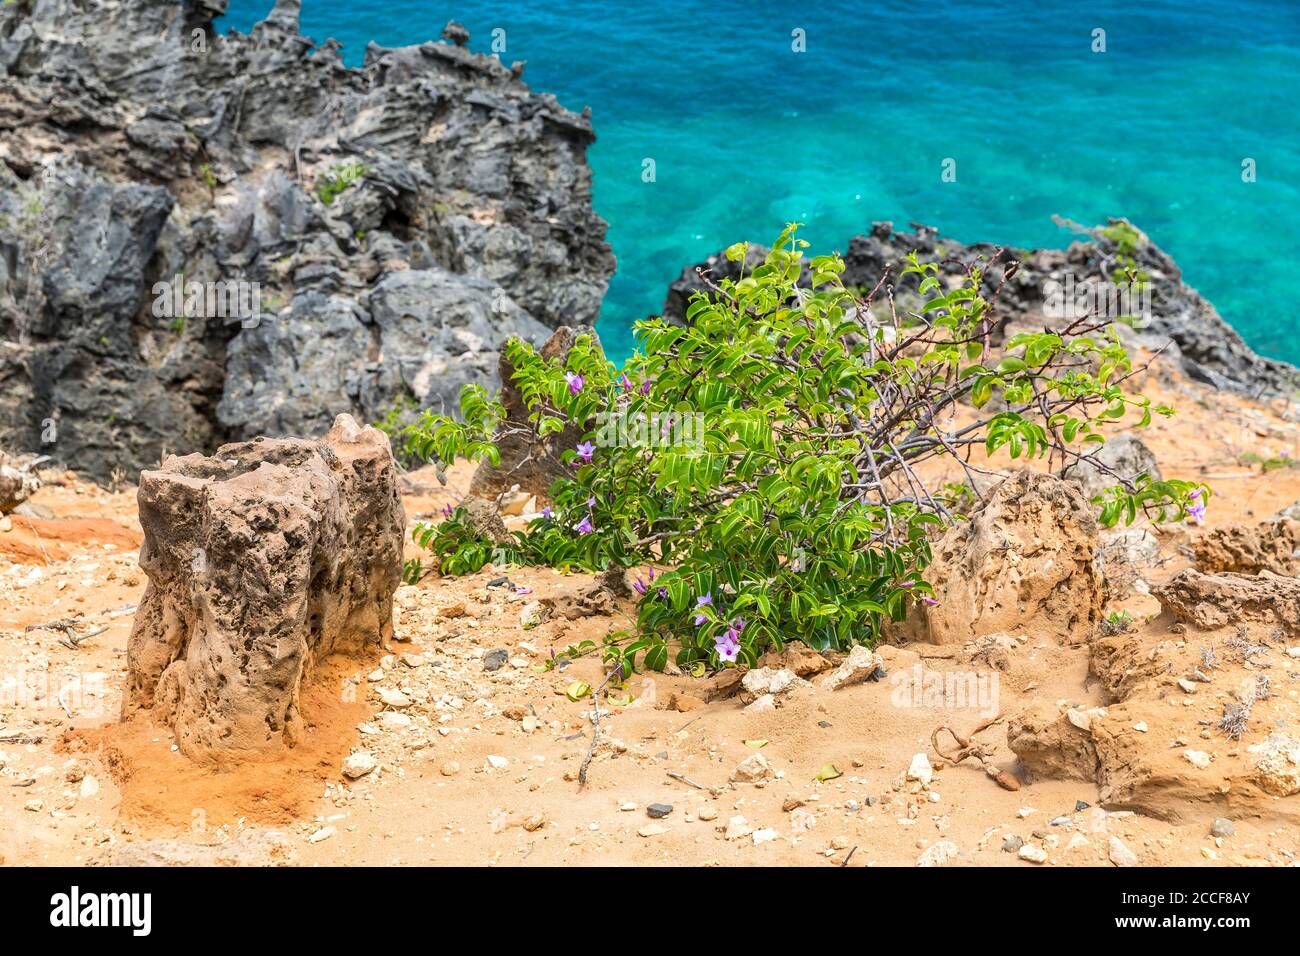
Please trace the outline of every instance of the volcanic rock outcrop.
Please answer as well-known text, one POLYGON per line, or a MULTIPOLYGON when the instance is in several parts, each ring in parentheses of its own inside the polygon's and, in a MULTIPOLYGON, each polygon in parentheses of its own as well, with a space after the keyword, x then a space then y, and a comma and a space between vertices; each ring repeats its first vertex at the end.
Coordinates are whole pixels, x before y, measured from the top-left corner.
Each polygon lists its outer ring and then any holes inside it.
POLYGON ((463 29, 452 40, 390 50, 370 45, 362 69, 345 67, 336 41, 317 44, 299 33, 299 0, 283 0, 248 34, 217 35, 213 22, 226 0, 17 0, 0 6, 0 443, 13 451, 38 451, 101 481, 118 468, 129 477, 165 456, 261 435, 319 434, 343 411, 374 422, 395 409, 452 409, 465 381, 495 385, 498 346, 512 334, 540 344, 554 327, 594 322, 615 261, 591 206, 590 121, 529 90, 515 66, 470 51, 463 29))
POLYGON ((212 458, 196 454, 169 458, 160 469, 142 474, 138 498, 145 539, 140 562, 150 580, 129 640, 124 719, 150 710, 155 721, 172 726, 180 750, 196 760, 278 751, 302 739, 299 689, 319 663, 332 654, 361 655, 377 652, 392 636, 392 600, 400 581, 405 518, 397 488, 395 464, 386 435, 342 414, 323 440, 263 439, 222 446, 212 458))
MULTIPOLYGON (((524 492, 546 498, 552 483, 559 478, 572 476, 558 455, 561 450, 575 447, 582 439, 585 430, 581 424, 569 423, 559 432, 544 437, 539 435, 520 390, 513 382, 514 366, 503 351, 500 360, 501 402, 506 414, 495 435, 500 457, 498 466, 485 460, 475 472, 469 491, 474 496, 492 498, 516 485, 524 492)), ((592 327, 560 327, 538 351, 546 361, 564 364, 570 351, 580 336, 590 336, 596 349, 600 348, 599 340, 592 327)))
MULTIPOLYGON (((1001 344, 1007 327, 1042 329, 1045 324, 1060 326, 1063 320, 1050 314, 1054 290, 1086 286, 1113 287, 1112 276, 1122 278, 1128 261, 1150 278, 1150 314, 1139 317, 1134 334, 1140 344, 1161 349, 1192 378, 1222 389, 1255 396, 1266 394, 1289 396, 1300 386, 1300 374, 1294 366, 1257 356, 1205 298, 1183 282, 1180 268, 1149 237, 1124 220, 1112 219, 1106 228, 1085 229, 1061 219, 1059 223, 1085 236, 1064 250, 1006 248, 1000 260, 989 262, 1000 247, 989 242, 966 245, 940 236, 936 228, 912 223, 913 232, 894 229, 892 222, 874 222, 869 234, 852 237, 844 250, 843 283, 867 290, 876 288, 887 268, 901 311, 920 305, 917 275, 902 276, 907 255, 915 250, 923 261, 940 262, 940 272, 954 280, 962 270, 961 264, 982 255, 986 260, 981 289, 986 298, 998 290, 998 315, 1004 320, 995 331, 995 345, 1001 344), (1014 270, 1007 268, 1012 259, 1019 264, 1014 270)), ((739 277, 740 264, 719 253, 687 269, 669 286, 663 316, 681 323, 691 295, 705 288, 695 270, 707 269, 713 280, 739 277)), ((760 263, 766 250, 751 246, 745 266, 747 273, 760 263)))

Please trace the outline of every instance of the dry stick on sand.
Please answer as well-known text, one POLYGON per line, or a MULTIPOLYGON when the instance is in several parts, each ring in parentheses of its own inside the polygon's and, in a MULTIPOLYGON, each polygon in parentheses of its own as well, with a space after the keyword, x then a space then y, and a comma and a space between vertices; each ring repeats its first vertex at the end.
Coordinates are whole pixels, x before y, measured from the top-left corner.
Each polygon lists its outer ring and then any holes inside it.
POLYGON ((585 785, 587 777, 587 769, 593 757, 600 733, 600 696, 610 681, 617 675, 622 676, 622 665, 620 664, 611 671, 593 695, 593 736, 587 753, 580 767, 578 776, 579 790, 585 785))
POLYGON ((986 763, 992 756, 991 750, 972 740, 974 736, 1003 719, 1000 714, 976 726, 967 736, 963 736, 947 725, 940 726, 933 731, 931 740, 933 748, 940 757, 954 765, 970 757, 975 758, 987 775, 1005 790, 1017 792, 1020 788, 1020 784, 1016 777, 1006 771, 997 770, 991 763, 986 763), (954 756, 944 752, 938 742, 939 735, 944 731, 948 732, 961 749, 954 756))
POLYGON ((102 626, 84 635, 78 634, 77 627, 80 621, 74 618, 63 618, 49 623, 31 625, 26 628, 26 632, 37 630, 61 631, 64 635, 59 642, 70 649, 77 651, 83 642, 109 629, 102 626))
POLYGON ((706 787, 675 771, 667 770, 666 773, 669 777, 703 791, 712 791, 713 788, 706 787))

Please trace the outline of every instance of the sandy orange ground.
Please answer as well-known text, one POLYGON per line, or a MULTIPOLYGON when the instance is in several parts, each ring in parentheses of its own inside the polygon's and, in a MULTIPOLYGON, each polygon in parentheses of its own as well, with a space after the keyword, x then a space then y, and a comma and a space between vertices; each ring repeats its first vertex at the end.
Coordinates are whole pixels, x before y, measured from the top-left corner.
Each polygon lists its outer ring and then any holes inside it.
MULTIPOLYGON (((753 714, 727 699, 683 712, 668 707, 675 694, 699 696, 701 682, 684 675, 636 675, 630 682, 631 706, 609 706, 588 785, 580 789, 574 777, 590 740, 591 699, 573 702, 562 691, 574 679, 600 683, 600 661, 584 657, 560 672, 538 668, 551 652, 628 625, 627 615, 550 621, 529 632, 519 626, 520 601, 571 593, 591 580, 540 569, 508 569, 511 582, 534 590, 526 598, 486 586, 496 571, 451 581, 431 577, 399 594, 398 637, 383 661, 333 660, 308 694, 309 743, 284 761, 228 769, 197 768, 173 752, 164 728, 116 727, 132 611, 144 590, 132 488, 113 494, 73 479, 44 487, 32 501, 47 519, 14 518, 0 537, 0 816, 0 855, 6 865, 165 861, 325 864, 538 863, 910 866, 935 844, 951 843, 961 853, 952 863, 1033 866, 1000 848, 1009 833, 1045 846, 1051 865, 1107 865, 1109 836, 1118 836, 1144 864, 1287 865, 1300 850, 1297 797, 1232 806, 1236 836, 1216 841, 1207 828, 1224 806, 1174 791, 1160 814, 1098 812, 1095 784, 1049 779, 1007 793, 969 764, 941 768, 928 789, 902 778, 915 753, 930 751, 930 732, 943 723, 970 730, 989 714, 901 704, 890 681, 798 694, 777 712, 753 714), (736 764, 760 752, 778 776, 761 786, 728 783, 736 764), (341 776, 341 758, 362 746, 377 757, 381 768, 355 782, 341 776), (401 687, 414 702, 401 716, 379 714, 374 685, 401 687), (79 633, 99 631, 74 650, 60 642, 64 632, 26 628, 76 617, 79 633), (496 673, 483 670, 483 653, 506 648, 511 661, 496 673), (648 820, 645 806, 658 802, 674 806, 666 820, 648 820), (828 762, 842 775, 826 783, 814 779, 828 762)), ((1241 456, 1300 455, 1300 429, 1275 411, 1171 379, 1150 386, 1182 410, 1173 422, 1157 422, 1145 436, 1168 476, 1205 479, 1216 489, 1209 524, 1261 519, 1300 499, 1300 468, 1264 472, 1241 456)), ((1102 688, 1089 677, 1087 646, 1030 634, 1012 650, 1010 670, 999 674, 998 710, 1008 715, 1036 701, 1102 706, 1102 688)), ((1152 705, 1151 752, 1170 749, 1172 736, 1199 736, 1210 700, 1196 706, 1152 705)), ((445 490, 425 471, 408 475, 407 520, 434 513, 464 490, 469 472, 456 468, 445 490)), ((890 670, 951 665, 954 649, 919 646, 884 650, 890 670)), ((1124 604, 1140 621, 1137 640, 1167 641, 1155 601, 1140 594, 1124 604)), ((1179 528, 1162 536, 1167 575, 1188 564, 1179 547, 1195 531, 1179 528)), ((1280 682, 1271 720, 1299 719, 1293 681, 1280 682)), ((998 767, 1013 767, 1003 722, 978 735, 995 750, 998 767)), ((1233 760, 1230 746, 1200 739, 1233 760)))

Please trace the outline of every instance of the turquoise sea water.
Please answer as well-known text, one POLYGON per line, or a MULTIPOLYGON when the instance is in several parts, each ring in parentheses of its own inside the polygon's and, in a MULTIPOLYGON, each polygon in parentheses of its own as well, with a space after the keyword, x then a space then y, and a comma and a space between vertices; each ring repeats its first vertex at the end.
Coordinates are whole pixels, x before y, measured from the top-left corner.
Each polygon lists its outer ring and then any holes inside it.
MULTIPOLYGON (((601 315, 600 333, 613 354, 629 351, 631 321, 660 310, 667 284, 686 266, 738 239, 771 240, 786 220, 801 220, 816 251, 839 249, 876 219, 925 222, 957 240, 1065 247, 1072 237, 1051 222, 1053 212, 1088 224, 1126 215, 1178 260, 1185 275, 1260 352, 1300 363, 1300 265, 1300 5, 1291 0, 1202 3, 1150 0, 1141 5, 1060 0, 911 3, 897 0, 809 3, 660 1, 652 4, 384 0, 304 0, 303 31, 315 39, 338 38, 349 63, 359 64, 368 40, 391 47, 435 38, 450 17, 470 28, 472 49, 488 53, 494 28, 505 30, 504 62, 527 60, 525 81, 576 111, 590 104, 598 138, 591 150, 597 212, 607 219, 619 266, 601 315), (943 160, 956 160, 956 182, 941 181, 943 160), (1257 182, 1242 182, 1242 162, 1255 162, 1257 182), (1106 52, 1092 52, 1095 29, 1105 29, 1106 52), (654 159, 656 182, 642 181, 645 159, 654 159), (806 52, 792 51, 794 30, 806 36, 806 52)), ((232 0, 222 26, 246 30, 270 10, 271 0, 232 0)))

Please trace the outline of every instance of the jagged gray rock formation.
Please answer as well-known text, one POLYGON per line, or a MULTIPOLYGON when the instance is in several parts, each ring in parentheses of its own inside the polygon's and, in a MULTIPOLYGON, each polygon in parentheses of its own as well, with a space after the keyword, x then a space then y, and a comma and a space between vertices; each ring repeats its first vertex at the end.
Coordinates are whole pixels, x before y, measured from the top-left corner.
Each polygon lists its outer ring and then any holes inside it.
POLYGON ((317 45, 298 32, 298 0, 282 0, 249 35, 217 35, 212 24, 226 0, 17 0, 0 8, 0 442, 14 451, 38 451, 101 480, 118 468, 130 478, 168 452, 209 450, 227 439, 320 432, 342 411, 376 421, 397 401, 451 408, 464 381, 494 382, 499 344, 513 333, 540 344, 555 326, 593 323, 615 261, 590 203, 591 176, 584 152, 594 138, 589 120, 526 88, 514 66, 469 51, 463 30, 450 30, 450 40, 397 49, 368 47, 363 69, 347 69, 333 40, 317 45), (244 300, 214 298, 214 285, 239 281, 244 300), (197 283, 210 300, 187 310, 184 299, 197 283))
MULTIPOLYGON (((987 295, 1002 285, 998 300, 1003 326, 1042 327, 1046 323, 1061 324, 1059 319, 1044 314, 1055 282, 1064 287, 1068 275, 1077 283, 1111 284, 1111 275, 1123 275, 1124 259, 1130 257, 1138 270, 1151 278, 1150 316, 1134 333, 1140 343, 1151 348, 1166 347, 1165 355, 1191 377, 1226 390, 1252 395, 1291 394, 1300 387, 1300 370, 1288 364, 1256 355, 1207 300, 1183 282, 1180 268, 1147 237, 1125 220, 1111 219, 1107 228, 1087 229, 1062 221, 1088 237, 1064 250, 1027 250, 1008 247, 1001 260, 986 268, 983 287, 987 295), (1020 265, 1009 275, 1006 265, 1014 258, 1020 265)), ((946 260, 940 270, 955 277, 962 262, 980 255, 990 259, 999 247, 990 243, 963 244, 941 237, 933 227, 912 223, 913 233, 894 229, 892 222, 875 222, 868 234, 852 237, 844 251, 845 270, 842 277, 846 284, 873 290, 888 266, 891 284, 907 305, 907 293, 917 291, 917 276, 899 277, 906 255, 916 250, 923 261, 946 260)), ((705 287, 695 271, 700 267, 712 272, 712 281, 737 275, 740 267, 720 253, 684 270, 669 287, 663 313, 669 320, 681 322, 691 295, 705 287)), ((767 251, 752 248, 745 270, 750 271, 767 251)))

